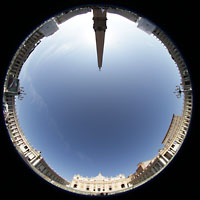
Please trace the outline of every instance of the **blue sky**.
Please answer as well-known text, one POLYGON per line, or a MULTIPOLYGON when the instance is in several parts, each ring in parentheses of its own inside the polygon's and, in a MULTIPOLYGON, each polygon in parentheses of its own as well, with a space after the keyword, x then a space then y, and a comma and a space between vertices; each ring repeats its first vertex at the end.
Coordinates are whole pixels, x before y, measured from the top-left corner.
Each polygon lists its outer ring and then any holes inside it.
POLYGON ((139 162, 152 159, 162 147, 161 143, 168 129, 173 114, 181 115, 183 103, 181 99, 177 99, 173 93, 176 85, 180 84, 180 76, 177 68, 164 46, 154 37, 138 29, 136 24, 124 18, 114 14, 107 14, 107 28, 105 38, 104 54, 102 70, 98 70, 96 51, 95 36, 93 28, 92 12, 72 18, 59 26, 59 30, 53 35, 43 39, 25 63, 20 74, 20 83, 24 88, 27 94, 22 101, 17 100, 16 104, 19 121, 25 135, 35 149, 42 151, 42 155, 50 166, 59 174, 70 181, 75 173, 84 176, 95 176, 100 172, 105 176, 115 176, 122 173, 127 176, 135 171, 139 162))

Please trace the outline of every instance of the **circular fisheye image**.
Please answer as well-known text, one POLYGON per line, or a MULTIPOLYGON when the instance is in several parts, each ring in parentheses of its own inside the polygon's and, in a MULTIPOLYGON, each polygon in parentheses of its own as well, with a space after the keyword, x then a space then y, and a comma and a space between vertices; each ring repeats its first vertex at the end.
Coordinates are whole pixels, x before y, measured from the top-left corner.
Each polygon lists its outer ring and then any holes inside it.
POLYGON ((39 26, 26 38, 18 49, 9 66, 4 84, 3 107, 5 122, 11 140, 16 149, 26 163, 40 176, 47 181, 58 187, 71 192, 86 195, 112 195, 137 188, 157 175, 167 166, 179 150, 187 134, 190 122, 192 110, 192 88, 188 69, 178 49, 162 29, 148 19, 133 12, 119 8, 111 7, 88 6, 65 11, 49 19, 39 26))

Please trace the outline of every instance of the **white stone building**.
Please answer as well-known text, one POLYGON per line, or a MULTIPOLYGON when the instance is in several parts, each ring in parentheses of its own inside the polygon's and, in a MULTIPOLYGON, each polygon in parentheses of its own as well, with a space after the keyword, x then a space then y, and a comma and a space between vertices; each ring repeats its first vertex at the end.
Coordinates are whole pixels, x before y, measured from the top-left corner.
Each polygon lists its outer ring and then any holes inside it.
POLYGON ((69 183, 69 182, 64 179, 57 174, 53 169, 51 169, 42 157, 40 151, 38 151, 32 147, 24 135, 19 124, 15 107, 15 96, 11 94, 7 93, 6 93, 4 98, 8 108, 6 120, 6 124, 11 140, 18 151, 20 155, 23 159, 31 168, 42 176, 45 180, 49 181, 54 182, 58 185, 60 184, 65 186, 70 184, 69 183))
POLYGON ((48 165, 42 157, 40 151, 38 151, 32 147, 24 135, 19 124, 15 106, 15 99, 18 94, 18 91, 13 92, 7 87, 9 86, 8 82, 11 76, 13 80, 18 81, 19 74, 23 65, 31 53, 40 42, 42 38, 51 35, 56 32, 58 28, 54 21, 51 20, 47 23, 40 26, 37 30, 30 34, 20 46, 13 58, 10 64, 5 81, 4 86, 4 93, 3 100, 5 107, 5 121, 9 135, 10 135, 11 140, 18 151, 20 155, 23 159, 33 170, 39 174, 46 180, 51 182, 56 185, 62 187, 70 184, 68 181, 61 177, 52 169, 48 165))
POLYGON ((96 195, 100 194, 105 195, 111 193, 116 193, 120 191, 129 187, 130 185, 129 183, 130 179, 121 174, 115 177, 105 177, 100 173, 99 172, 98 176, 89 178, 87 177, 83 177, 79 175, 75 175, 71 183, 71 187, 77 190, 84 192, 88 192, 94 195, 96 195))
POLYGON ((156 156, 151 160, 139 163, 136 171, 132 176, 131 174, 131 179, 130 183, 135 186, 143 184, 154 176, 168 164, 178 151, 183 141, 185 134, 183 134, 183 130, 185 126, 183 122, 184 118, 183 116, 178 116, 173 114, 173 116, 168 130, 162 142, 164 145, 163 149, 159 150, 159 152, 157 156, 156 156))

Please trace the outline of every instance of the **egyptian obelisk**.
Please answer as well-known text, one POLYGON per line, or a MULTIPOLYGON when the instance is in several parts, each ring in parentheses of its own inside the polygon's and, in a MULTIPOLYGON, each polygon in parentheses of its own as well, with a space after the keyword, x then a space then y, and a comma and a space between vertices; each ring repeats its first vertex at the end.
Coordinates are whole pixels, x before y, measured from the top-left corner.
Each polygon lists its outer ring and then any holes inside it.
POLYGON ((106 17, 106 10, 101 8, 94 8, 93 11, 93 18, 94 22, 93 27, 95 31, 96 43, 97 55, 99 71, 101 69, 102 65, 103 58, 104 42, 106 27, 107 29, 106 22, 107 18, 106 17))

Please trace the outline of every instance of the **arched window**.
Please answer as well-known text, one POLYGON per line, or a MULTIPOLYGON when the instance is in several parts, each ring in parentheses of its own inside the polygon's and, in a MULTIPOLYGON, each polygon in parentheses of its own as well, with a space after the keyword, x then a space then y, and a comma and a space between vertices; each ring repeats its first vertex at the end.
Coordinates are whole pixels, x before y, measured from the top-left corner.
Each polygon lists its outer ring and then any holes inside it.
POLYGON ((77 184, 73 184, 75 185, 72 187, 77 188, 77 184))
POLYGON ((125 184, 121 184, 121 188, 124 188, 125 186, 125 184))

